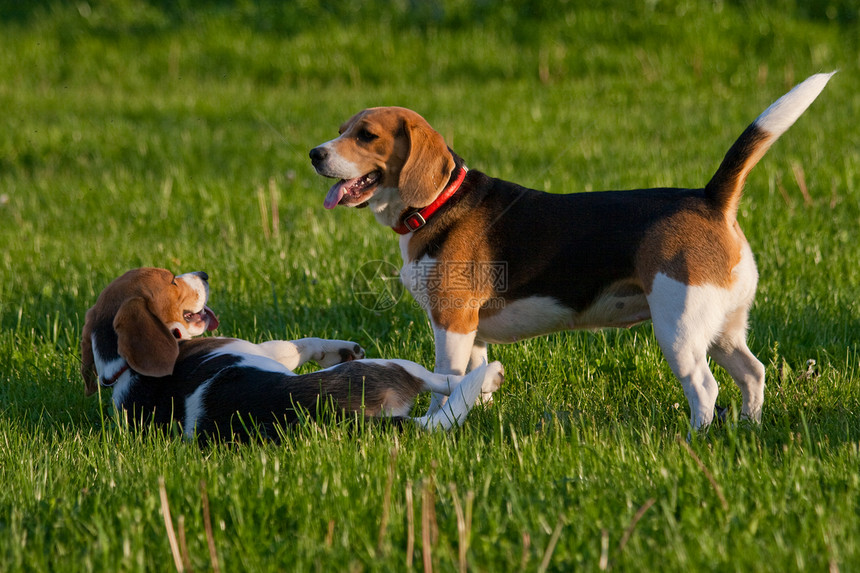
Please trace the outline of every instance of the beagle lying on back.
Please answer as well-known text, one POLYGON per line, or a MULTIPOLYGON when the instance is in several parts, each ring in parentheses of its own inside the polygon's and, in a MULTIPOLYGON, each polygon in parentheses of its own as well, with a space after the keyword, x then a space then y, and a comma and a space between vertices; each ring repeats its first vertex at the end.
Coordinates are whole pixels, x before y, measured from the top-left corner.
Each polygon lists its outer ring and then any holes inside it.
POLYGON ((217 327, 218 321, 206 304, 208 297, 208 276, 200 271, 176 276, 164 269, 142 268, 129 271, 110 284, 87 313, 82 336, 82 372, 88 396, 97 391, 97 384, 113 388, 112 400, 130 423, 165 425, 178 421, 186 437, 245 439, 257 433, 276 439, 276 426, 295 422, 303 416, 314 416, 326 402, 332 402, 336 411, 357 412, 369 417, 390 416, 400 421, 410 420, 424 429, 450 428, 462 422, 480 393, 496 391, 504 378, 500 363, 484 364, 465 377, 434 374, 415 363, 403 360, 363 360, 364 350, 353 342, 309 338, 293 341, 270 341, 259 344, 228 338, 191 338, 217 327), (450 396, 449 406, 420 418, 407 418, 416 396, 426 390, 450 396), (296 376, 292 370, 311 360, 327 369, 296 376))
MULTIPOLYGON (((398 107, 371 108, 358 113, 340 127, 340 136, 311 150, 312 166, 323 176, 338 179, 325 198, 324 206, 369 206, 378 221, 400 234, 401 280, 429 315, 435 336, 436 372, 461 374, 487 360, 487 343, 507 343, 559 330, 627 327, 651 318, 656 339, 688 398, 694 429, 711 424, 719 387, 708 366, 708 356, 727 370, 742 391, 742 416, 759 422, 764 398, 764 368, 746 345, 747 322, 758 279, 753 253, 737 222, 737 209, 747 175, 774 141, 785 132, 817 97, 833 74, 812 76, 769 107, 741 134, 706 187, 698 189, 651 189, 559 195, 532 190, 470 170, 418 113, 398 107)), ((444 397, 434 396, 430 411, 444 403, 444 397)))

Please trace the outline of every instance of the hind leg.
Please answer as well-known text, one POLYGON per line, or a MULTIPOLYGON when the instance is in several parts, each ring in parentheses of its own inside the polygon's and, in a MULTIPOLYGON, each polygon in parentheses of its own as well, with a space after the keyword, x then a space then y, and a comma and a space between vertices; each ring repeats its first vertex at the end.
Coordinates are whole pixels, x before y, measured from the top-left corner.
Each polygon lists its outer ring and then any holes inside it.
MULTIPOLYGON (((483 363, 465 375, 442 374, 431 372, 420 365, 410 361, 394 359, 388 360, 378 360, 372 359, 363 361, 365 363, 373 363, 383 366, 395 365, 404 369, 411 377, 421 382, 418 391, 430 391, 448 398, 445 403, 434 409, 428 411, 425 416, 414 418, 414 422, 423 429, 431 430, 442 429, 446 430, 461 424, 482 394, 491 394, 500 387, 504 379, 504 369, 500 362, 483 363)), ((408 401, 408 407, 405 402, 400 405, 406 409, 402 413, 399 408, 387 408, 388 412, 398 415, 406 415, 414 399, 414 394, 408 401)))
MULTIPOLYGON (((468 372, 488 362, 487 343, 476 338, 474 342, 469 361, 468 372)), ((487 404, 491 404, 493 401, 493 396, 492 392, 482 392, 478 399, 478 403, 487 404)))
POLYGON ((682 385, 691 410, 691 426, 697 430, 709 426, 713 420, 716 401, 719 389, 716 381, 708 365, 707 352, 712 342, 717 336, 722 321, 726 290, 712 286, 689 286, 659 273, 655 278, 648 299, 651 310, 655 335, 667 361, 682 385))
MULTIPOLYGON (((499 387, 501 383, 496 376, 488 376, 481 374, 475 376, 465 375, 443 374, 429 371, 421 365, 411 361, 399 359, 366 359, 365 363, 378 363, 384 365, 394 364, 401 367, 411 375, 420 380, 422 384, 421 391, 430 391, 448 397, 453 395, 459 386, 466 384, 459 392, 469 396, 474 395, 476 399, 483 394, 492 395, 499 387)), ((495 372, 500 369, 503 376, 503 369, 500 363, 494 362, 491 370, 495 372)), ((473 370, 488 365, 484 361, 473 370)))
POLYGON ((459 382, 451 390, 449 399, 444 404, 434 411, 428 411, 427 415, 415 419, 415 423, 420 427, 430 430, 442 429, 446 430, 461 424, 475 404, 478 397, 482 394, 491 394, 500 387, 504 379, 504 369, 499 361, 477 367, 464 376, 449 376, 459 382))
POLYGON ((742 404, 741 417, 757 423, 761 423, 761 413, 764 400, 765 374, 765 367, 751 352, 746 343, 748 309, 744 308, 736 311, 728 317, 719 338, 713 342, 708 352, 715 362, 726 370, 740 389, 742 394, 742 404))

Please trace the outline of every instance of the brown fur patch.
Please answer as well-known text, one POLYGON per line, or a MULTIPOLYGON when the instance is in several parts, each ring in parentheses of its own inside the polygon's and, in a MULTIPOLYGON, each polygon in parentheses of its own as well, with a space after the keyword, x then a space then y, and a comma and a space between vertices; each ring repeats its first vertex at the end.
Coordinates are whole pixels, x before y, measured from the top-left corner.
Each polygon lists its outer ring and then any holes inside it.
POLYGON ((290 380, 290 392, 296 401, 310 407, 316 399, 317 395, 332 400, 339 409, 352 412, 363 412, 368 416, 380 416, 384 409, 410 402, 423 390, 424 384, 422 380, 413 376, 397 364, 383 365, 358 361, 352 361, 333 368, 303 375, 290 380))
POLYGON ((773 136, 760 130, 755 123, 748 127, 734 143, 727 153, 717 171, 705 188, 705 193, 712 205, 724 214, 727 221, 735 220, 744 185, 748 174, 765 154, 774 140, 773 136))
MULTIPOLYGON (((476 331, 480 315, 495 311, 482 309, 483 304, 497 294, 493 288, 494 283, 491 252, 487 244, 484 230, 490 222, 488 212, 479 209, 471 212, 469 224, 452 224, 438 250, 431 255, 437 261, 434 269, 424 269, 427 280, 427 292, 431 306, 430 313, 434 324, 449 331, 463 334, 476 331)), ((410 259, 414 260, 428 251, 428 247, 438 239, 438 235, 431 233, 416 233, 411 238, 408 249, 410 259)), ((443 212, 434 217, 434 227, 446 227, 453 212, 443 212)))
POLYGON ((660 272, 687 285, 713 284, 722 287, 730 287, 733 281, 732 270, 741 260, 741 247, 746 241, 737 223, 727 224, 721 213, 703 211, 680 211, 660 221, 647 233, 636 256, 636 269, 646 293, 650 293, 655 275, 660 272))

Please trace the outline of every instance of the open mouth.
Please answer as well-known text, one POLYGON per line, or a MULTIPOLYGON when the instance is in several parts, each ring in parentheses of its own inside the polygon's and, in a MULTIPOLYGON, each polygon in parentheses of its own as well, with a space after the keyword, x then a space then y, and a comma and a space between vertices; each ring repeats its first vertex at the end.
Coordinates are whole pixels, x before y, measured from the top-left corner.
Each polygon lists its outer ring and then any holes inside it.
POLYGON ((381 177, 381 172, 376 170, 362 176, 348 180, 342 179, 330 188, 325 198, 324 205, 325 209, 331 209, 338 205, 353 206, 358 205, 366 201, 376 188, 381 177))
MULTIPOLYGON (((193 312, 187 311, 182 315, 194 337, 193 331, 201 333, 208 330, 209 331, 215 330, 219 325, 219 321, 214 313, 208 306, 204 306, 204 308, 198 312, 193 312)), ((182 339, 182 332, 177 328, 171 333, 178 339, 182 339)))

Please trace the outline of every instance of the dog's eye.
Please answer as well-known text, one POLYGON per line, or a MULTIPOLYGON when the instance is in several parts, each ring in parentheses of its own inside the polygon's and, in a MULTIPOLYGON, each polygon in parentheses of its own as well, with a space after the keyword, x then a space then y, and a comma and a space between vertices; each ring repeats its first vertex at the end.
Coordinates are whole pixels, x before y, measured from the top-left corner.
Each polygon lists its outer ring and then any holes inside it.
POLYGON ((358 140, 366 143, 375 140, 378 136, 372 133, 364 128, 358 131, 357 138, 358 140))

